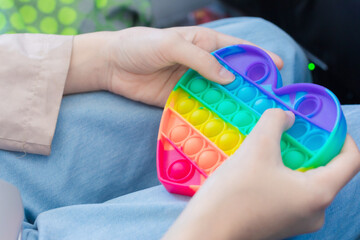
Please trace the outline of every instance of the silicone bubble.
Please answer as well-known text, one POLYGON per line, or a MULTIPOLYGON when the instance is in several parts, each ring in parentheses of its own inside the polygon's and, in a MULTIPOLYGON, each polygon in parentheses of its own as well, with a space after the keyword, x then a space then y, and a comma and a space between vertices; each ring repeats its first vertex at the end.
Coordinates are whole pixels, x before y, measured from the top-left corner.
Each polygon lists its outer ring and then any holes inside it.
POLYGON ((311 117, 315 115, 321 109, 322 103, 320 99, 315 96, 304 96, 296 103, 295 108, 297 111, 304 115, 308 117, 311 117))
POLYGON ((203 99, 206 103, 211 104, 213 104, 219 102, 221 99, 223 94, 218 90, 214 89, 211 89, 206 92, 205 93, 203 97, 203 99))
POLYGON ((200 153, 198 159, 198 163, 199 167, 205 170, 209 169, 216 165, 220 160, 220 156, 219 153, 213 150, 204 150, 204 151, 200 153))
POLYGON ((204 146, 204 140, 198 137, 194 137, 185 141, 183 148, 184 153, 188 155, 193 155, 201 151, 204 146))
POLYGON ((209 118, 210 114, 210 112, 208 110, 204 109, 197 109, 199 110, 195 110, 190 116, 190 120, 189 118, 190 123, 196 126, 203 123, 209 118))
POLYGON ((320 148, 324 143, 326 140, 326 136, 323 134, 315 133, 308 136, 308 138, 304 143, 304 145, 308 147, 311 150, 316 150, 320 148))
MULTIPOLYGON (((216 50, 213 54, 221 64, 235 75, 235 80, 229 84, 223 85, 207 80, 191 68, 182 77, 174 88, 166 104, 160 126, 158 139, 157 158, 158 177, 167 190, 174 193, 192 196, 213 172, 230 156, 239 148, 267 109, 278 108, 288 111, 292 111, 295 115, 295 121, 292 127, 282 134, 281 140, 273 139, 280 142, 273 145, 280 147, 282 160, 285 166, 290 169, 302 172, 325 165, 339 153, 344 143, 347 129, 346 122, 339 101, 332 92, 321 86, 308 83, 301 83, 283 86, 279 71, 270 57, 262 50, 254 46, 246 45, 235 45, 216 50)), ((254 143, 259 152, 265 147, 258 143, 254 143)))
POLYGON ((191 111, 195 106, 195 101, 192 99, 181 99, 177 104, 177 111, 181 114, 185 114, 191 111))
POLYGON ((186 139, 189 135, 190 134, 190 130, 188 126, 182 125, 181 125, 173 128, 170 133, 170 140, 172 140, 176 144, 181 142, 186 139))
POLYGON ((242 100, 245 102, 248 102, 252 100, 256 97, 258 91, 255 87, 251 86, 245 86, 238 91, 237 96, 242 100))
POLYGON ((217 108, 218 112, 224 115, 228 115, 234 113, 237 109, 237 104, 233 101, 227 100, 225 100, 219 104, 217 108))
POLYGON ((254 118, 249 112, 243 111, 239 111, 233 118, 233 122, 236 126, 240 127, 244 127, 249 125, 254 122, 254 118))
POLYGON ((288 132, 290 135, 296 138, 299 138, 306 134, 308 130, 310 125, 309 124, 305 122, 300 120, 298 121, 296 120, 293 126, 288 132))
POLYGON ((221 133, 225 127, 225 125, 221 120, 217 120, 215 119, 206 123, 203 129, 204 135, 209 138, 214 137, 221 133))
POLYGON ((173 162, 168 169, 168 177, 172 179, 178 181, 185 180, 187 176, 188 177, 192 170, 192 167, 188 160, 180 160, 173 162))
POLYGON ((224 132, 220 137, 218 141, 219 146, 222 150, 226 151, 230 150, 236 146, 240 140, 240 135, 235 132, 224 132))
POLYGON ((230 91, 232 91, 238 88, 243 82, 243 81, 242 77, 238 76, 237 76, 234 81, 229 84, 225 85, 224 87, 230 91))
POLYGON ((261 114, 266 110, 275 106, 275 102, 273 100, 266 98, 259 98, 254 102, 253 107, 254 110, 261 114))
POLYGON ((192 92, 197 93, 199 93, 203 91, 207 88, 208 84, 206 80, 202 78, 196 78, 190 82, 190 86, 189 88, 192 92))
POLYGON ((261 63, 256 63, 252 65, 251 65, 248 70, 246 74, 252 81, 260 81, 266 76, 268 72, 268 68, 265 64, 261 63))
POLYGON ((291 151, 286 152, 284 156, 283 157, 284 164, 286 164, 289 168, 294 169, 296 169, 300 167, 304 162, 306 158, 306 156, 302 153, 299 151, 293 150, 289 150, 291 151))

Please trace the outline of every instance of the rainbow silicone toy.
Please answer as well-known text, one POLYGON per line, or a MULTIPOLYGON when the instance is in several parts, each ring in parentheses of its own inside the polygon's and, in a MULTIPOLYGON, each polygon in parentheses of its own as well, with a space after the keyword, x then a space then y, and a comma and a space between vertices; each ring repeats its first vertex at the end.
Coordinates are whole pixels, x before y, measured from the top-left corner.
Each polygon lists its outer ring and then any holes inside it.
POLYGON ((324 165, 339 153, 344 143, 347 129, 346 122, 339 103, 335 95, 327 89, 319 85, 303 83, 282 87, 282 80, 279 72, 269 56, 261 49, 248 45, 235 45, 218 50, 213 53, 220 63, 235 74, 236 78, 232 83, 223 86, 205 79, 196 72, 190 69, 180 80, 170 95, 164 110, 159 131, 157 153, 157 166, 159 179, 169 192, 192 196, 212 172, 224 161, 235 152, 252 129, 264 111, 269 108, 279 108, 292 111, 295 115, 295 122, 292 128, 283 134, 281 142, 281 149, 283 161, 286 166, 295 170, 304 171, 324 165))

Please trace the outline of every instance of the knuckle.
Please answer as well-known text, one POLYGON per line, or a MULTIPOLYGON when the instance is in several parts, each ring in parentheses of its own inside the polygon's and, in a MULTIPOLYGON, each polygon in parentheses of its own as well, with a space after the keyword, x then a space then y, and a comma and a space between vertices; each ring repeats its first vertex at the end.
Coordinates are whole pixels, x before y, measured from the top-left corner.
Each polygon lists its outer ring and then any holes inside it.
POLYGON ((264 114, 265 116, 281 120, 284 120, 286 118, 286 114, 282 109, 278 108, 270 108, 272 109, 268 109, 264 112, 263 116, 264 114))
POLYGON ((177 33, 173 31, 167 31, 167 33, 162 36, 159 40, 159 44, 161 49, 168 50, 173 48, 174 44, 178 43, 180 40, 178 33, 177 33))
POLYGON ((328 207, 331 203, 334 197, 334 195, 328 191, 322 191, 322 192, 319 197, 318 195, 319 202, 318 202, 320 209, 324 209, 328 207))
POLYGON ((330 191, 326 191, 325 189, 322 189, 318 190, 312 190, 306 199, 305 205, 307 206, 306 209, 308 209, 310 215, 311 214, 316 213, 316 212, 325 210, 330 204, 331 203, 334 196, 330 191))
POLYGON ((321 214, 321 216, 317 218, 315 222, 314 220, 314 224, 312 224, 312 228, 311 230, 312 232, 320 230, 323 226, 325 222, 325 218, 324 214, 321 214))
POLYGON ((204 27, 200 26, 196 26, 194 27, 195 31, 206 34, 211 34, 215 31, 214 30, 204 27))

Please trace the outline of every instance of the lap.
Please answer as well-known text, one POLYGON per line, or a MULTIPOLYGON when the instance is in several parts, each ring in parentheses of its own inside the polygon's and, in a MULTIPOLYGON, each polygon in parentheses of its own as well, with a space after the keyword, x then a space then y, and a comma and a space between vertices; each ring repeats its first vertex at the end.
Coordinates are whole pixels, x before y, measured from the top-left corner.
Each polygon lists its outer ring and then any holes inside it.
POLYGON ((56 130, 52 145, 52 152, 50 156, 43 156, 27 154, 0 151, 0 158, 1 178, 17 186, 21 193, 25 209, 25 217, 28 222, 33 223, 39 213, 54 208, 76 204, 95 203, 101 203, 119 196, 159 184, 156 173, 156 151, 157 131, 162 113, 161 109, 134 102, 112 94, 103 92, 66 96, 62 102, 56 130))
POLYGON ((44 212, 39 215, 34 225, 25 225, 23 233, 23 239, 32 240, 36 240, 40 234, 43 239, 60 239, 65 240, 80 239, 91 239, 95 240, 112 239, 116 236, 116 239, 124 239, 129 240, 134 239, 160 239, 181 212, 188 202, 189 197, 178 195, 168 193, 163 187, 159 185, 116 198, 102 204, 90 204, 74 205, 55 209, 44 212))
MULTIPOLYGON (((135 238, 158 239, 172 223, 185 206, 188 198, 169 194, 159 185, 156 172, 156 149, 157 131, 162 113, 161 109, 134 102, 109 93, 100 92, 69 96, 63 99, 53 143, 52 155, 47 157, 29 154, 23 156, 19 153, 0 151, 1 167, 0 178, 12 183, 20 189, 24 201, 26 220, 24 234, 29 239, 37 239, 38 234, 48 235, 52 239, 87 239, 90 233, 95 239, 103 239, 107 236, 121 236, 127 239, 135 238)), ((285 33, 271 23, 256 18, 225 19, 204 26, 251 41, 280 55, 284 61, 284 67, 281 72, 285 84, 310 81, 306 58, 298 45, 285 33)), ((327 230, 328 221, 334 226, 338 216, 346 217, 353 208, 360 204, 360 198, 356 200, 357 184, 360 180, 359 174, 340 193, 328 210, 324 236, 330 236, 331 230, 327 230)), ((344 107, 350 131, 359 146, 360 138, 360 129, 356 121, 360 114, 359 106, 344 107)), ((305 235, 298 238, 309 239, 316 235, 305 235)), ((354 213, 354 220, 359 216, 354 213)))

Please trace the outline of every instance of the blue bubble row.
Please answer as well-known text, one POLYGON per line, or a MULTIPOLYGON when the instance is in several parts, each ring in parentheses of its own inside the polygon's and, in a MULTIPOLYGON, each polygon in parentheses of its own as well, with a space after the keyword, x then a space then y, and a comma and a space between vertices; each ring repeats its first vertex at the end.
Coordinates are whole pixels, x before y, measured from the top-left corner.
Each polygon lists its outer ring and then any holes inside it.
MULTIPOLYGON (((233 97, 241 101, 253 109, 261 115, 266 109, 273 108, 279 108, 285 110, 290 110, 286 106, 265 94, 259 89, 254 85, 240 75, 236 74, 236 79, 231 83, 227 85, 222 86, 218 84, 214 84, 221 88, 223 88, 230 92, 233 97)), ((316 151, 320 149, 326 141, 330 133, 306 120, 301 116, 295 113, 295 122, 292 128, 287 131, 288 134, 294 138, 300 143, 312 151, 316 151), (316 143, 311 142, 316 139, 316 143)))

